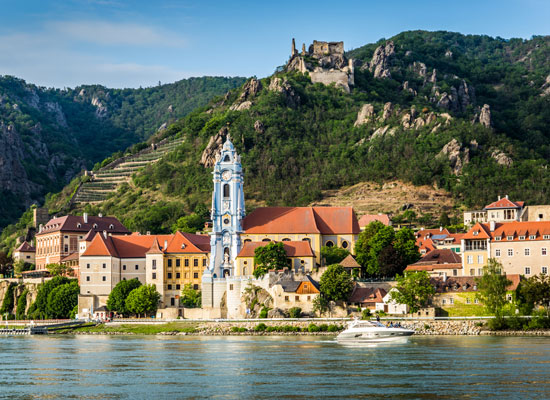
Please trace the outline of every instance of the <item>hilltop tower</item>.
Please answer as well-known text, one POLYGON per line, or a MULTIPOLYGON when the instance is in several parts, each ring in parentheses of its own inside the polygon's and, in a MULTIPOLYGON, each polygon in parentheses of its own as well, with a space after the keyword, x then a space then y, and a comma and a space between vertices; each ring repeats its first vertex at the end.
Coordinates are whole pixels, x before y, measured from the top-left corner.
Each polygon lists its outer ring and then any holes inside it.
POLYGON ((245 208, 243 186, 244 179, 240 157, 237 153, 228 135, 220 154, 216 156, 213 174, 213 184, 211 218, 213 225, 210 241, 211 247, 210 262, 208 267, 203 274, 203 307, 217 307, 221 296, 225 290, 225 279, 234 275, 234 267, 235 259, 241 249, 242 220, 245 215, 245 208))

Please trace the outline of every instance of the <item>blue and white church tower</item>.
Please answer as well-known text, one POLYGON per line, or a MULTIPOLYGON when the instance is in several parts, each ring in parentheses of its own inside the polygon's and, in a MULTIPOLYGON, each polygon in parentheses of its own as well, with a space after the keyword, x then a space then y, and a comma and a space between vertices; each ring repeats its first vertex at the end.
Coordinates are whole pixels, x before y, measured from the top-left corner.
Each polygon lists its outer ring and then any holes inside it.
POLYGON ((243 186, 243 173, 240 157, 237 153, 228 135, 220 154, 216 156, 213 174, 213 187, 211 217, 213 225, 210 242, 211 248, 209 267, 203 272, 203 303, 203 307, 217 307, 225 289, 225 278, 234 276, 235 259, 241 249, 242 220, 245 215, 245 208, 243 186))

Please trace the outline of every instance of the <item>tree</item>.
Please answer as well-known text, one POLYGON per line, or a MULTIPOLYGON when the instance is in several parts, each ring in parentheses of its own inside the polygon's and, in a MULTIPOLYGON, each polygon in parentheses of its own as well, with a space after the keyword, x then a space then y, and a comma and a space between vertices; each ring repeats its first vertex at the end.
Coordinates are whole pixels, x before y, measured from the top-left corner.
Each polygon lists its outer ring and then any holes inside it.
POLYGON ((320 282, 320 291, 323 297, 328 301, 343 301, 347 300, 353 289, 353 282, 351 277, 340 264, 334 264, 328 266, 326 270, 321 277, 320 282))
POLYGON ((65 276, 69 274, 72 274, 73 270, 71 267, 63 264, 56 263, 46 264, 46 268, 52 276, 65 276))
POLYGON ((193 289, 193 284, 186 284, 182 290, 182 295, 180 300, 181 304, 185 307, 192 308, 200 308, 201 306, 202 298, 201 291, 193 289))
POLYGON ((526 280, 522 281, 518 290, 518 298, 526 307, 526 311, 531 312, 535 305, 540 305, 546 308, 547 314, 548 316, 550 305, 550 277, 547 275, 535 275, 526 280))
POLYGON ((161 295, 157 291, 155 285, 152 284, 148 285, 143 285, 133 290, 130 293, 126 299, 126 309, 131 313, 141 316, 141 314, 150 315, 156 313, 161 295))
POLYGON ((329 310, 329 301, 321 293, 313 299, 313 311, 319 313, 319 315, 323 315, 325 312, 329 310))
POLYGON ((141 286, 141 282, 136 278, 133 279, 120 281, 113 289, 109 295, 107 302, 107 308, 111 311, 117 312, 119 314, 124 315, 128 315, 128 311, 126 307, 126 300, 129 294, 135 289, 141 286))
POLYGON ((2 306, 0 309, 0 314, 9 313, 7 314, 12 314, 15 303, 14 295, 17 284, 13 282, 11 282, 8 286, 3 299, 2 306))
POLYGON ((502 275, 502 264, 493 258, 489 258, 487 265, 483 269, 483 275, 479 278, 476 279, 479 290, 479 297, 489 312, 494 314, 499 319, 502 315, 502 310, 507 301, 506 296, 507 288, 512 282, 502 275))
POLYGON ((446 212, 442 212, 439 221, 440 226, 444 227, 448 227, 451 223, 451 221, 447 213, 446 212))
POLYGON ((22 272, 26 271, 30 271, 35 269, 35 265, 30 263, 25 262, 22 260, 18 260, 14 265, 14 273, 17 275, 21 275, 22 272))
POLYGON ((397 275, 402 273, 404 269, 404 264, 403 257, 396 250, 392 244, 390 244, 383 248, 378 256, 379 272, 380 275, 386 277, 393 277, 397 275))
POLYGON ((266 245, 255 248, 254 256, 255 270, 252 272, 257 279, 263 276, 271 269, 280 270, 288 267, 288 261, 284 247, 283 242, 271 242, 266 245))
POLYGON ((325 265, 338 264, 351 253, 348 250, 334 246, 328 247, 330 246, 321 246, 321 257, 325 259, 325 265))
POLYGON ((372 275, 380 275, 380 267, 379 256, 383 249, 388 246, 391 246, 395 236, 395 232, 393 228, 389 226, 384 226, 378 230, 378 231, 369 241, 369 252, 367 258, 367 263, 366 268, 367 274, 372 275))
POLYGON ((21 320, 25 319, 25 315, 27 303, 27 298, 28 292, 29 292, 27 288, 25 288, 19 297, 17 301, 16 318, 17 320, 21 320))
POLYGON ((176 223, 172 225, 172 231, 175 232, 179 231, 184 232, 191 233, 195 233, 203 230, 204 228, 205 219, 201 216, 195 213, 193 213, 186 216, 179 218, 176 223))
POLYGON ((367 267, 366 266, 368 262, 370 246, 369 243, 370 239, 385 225, 378 221, 373 221, 361 232, 355 246, 356 261, 363 267, 367 267))
POLYGON ((28 314, 29 318, 36 319, 42 319, 47 318, 47 309, 48 299, 50 292, 54 289, 59 286, 70 282, 69 278, 62 276, 56 276, 50 280, 40 285, 36 298, 34 302, 28 310, 28 314))
POLYGON ((395 237, 393 244, 395 249, 402 259, 403 270, 406 266, 414 263, 420 259, 420 255, 418 247, 416 244, 416 239, 413 231, 409 227, 405 227, 396 232, 395 237))
POLYGON ((8 256, 8 254, 4 252, 0 252, 0 274, 5 276, 11 276, 11 274, 13 270, 13 261, 12 257, 8 256))
POLYGON ((396 277, 397 283, 396 288, 397 290, 391 292, 391 299, 400 304, 404 304, 408 306, 411 313, 415 313, 422 308, 426 307, 430 298, 436 292, 430 281, 429 274, 425 271, 414 271, 412 272, 405 272, 404 275, 396 277))
POLYGON ((47 303, 47 314, 48 318, 69 318, 72 311, 78 303, 78 296, 80 292, 80 288, 76 280, 72 280, 71 282, 59 286, 55 288, 49 293, 47 303))

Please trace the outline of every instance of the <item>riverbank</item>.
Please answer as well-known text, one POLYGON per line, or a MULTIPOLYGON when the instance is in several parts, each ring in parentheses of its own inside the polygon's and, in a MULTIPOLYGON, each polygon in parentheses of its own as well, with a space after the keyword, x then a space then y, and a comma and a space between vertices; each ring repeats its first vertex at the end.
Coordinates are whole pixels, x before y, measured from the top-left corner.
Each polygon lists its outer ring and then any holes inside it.
MULTIPOLYGON (((295 336, 300 335, 336 335, 346 328, 346 320, 328 322, 307 320, 271 320, 259 321, 207 321, 203 322, 187 321, 149 324, 145 323, 130 323, 90 324, 74 328, 64 329, 52 332, 52 334, 101 335, 165 335, 232 336, 252 335, 256 336, 277 335, 295 336)), ((550 336, 550 330, 516 331, 489 331, 484 320, 411 320, 400 322, 403 327, 415 330, 416 335, 435 336, 472 336, 483 335, 506 336, 550 336)))

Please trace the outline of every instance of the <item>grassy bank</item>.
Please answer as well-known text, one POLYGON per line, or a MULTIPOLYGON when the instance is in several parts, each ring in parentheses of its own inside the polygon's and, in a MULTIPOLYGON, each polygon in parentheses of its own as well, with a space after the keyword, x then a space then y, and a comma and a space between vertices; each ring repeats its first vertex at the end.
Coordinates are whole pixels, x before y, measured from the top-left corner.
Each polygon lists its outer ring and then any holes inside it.
POLYGON ((146 325, 148 324, 125 324, 113 326, 107 326, 104 324, 89 324, 73 328, 61 329, 52 333, 63 334, 86 333, 110 334, 111 333, 130 334, 153 335, 166 332, 181 333, 197 333, 197 323, 173 322, 171 323, 146 325))

